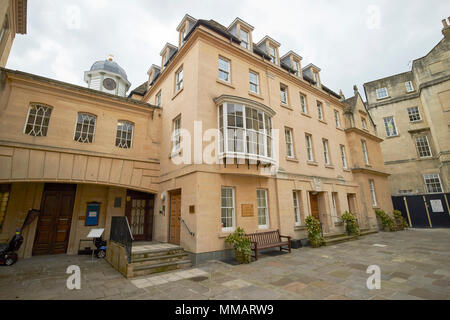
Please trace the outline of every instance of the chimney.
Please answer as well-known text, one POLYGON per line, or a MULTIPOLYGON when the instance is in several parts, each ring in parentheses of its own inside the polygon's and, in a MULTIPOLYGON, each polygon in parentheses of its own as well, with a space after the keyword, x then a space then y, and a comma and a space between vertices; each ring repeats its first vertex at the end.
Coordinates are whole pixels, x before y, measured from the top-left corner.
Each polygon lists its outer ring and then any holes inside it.
POLYGON ((340 97, 341 98, 338 100, 343 101, 345 100, 345 97, 342 91, 342 89, 340 89, 339 93, 340 97))
POLYGON ((443 26, 442 33, 443 34, 445 38, 450 38, 450 27, 449 25, 450 21, 450 17, 446 19, 443 19, 442 22, 443 26), (448 19, 448 23, 447 21, 448 19))
POLYGON ((358 89, 356 85, 353 86, 354 93, 355 97, 358 93, 358 89))

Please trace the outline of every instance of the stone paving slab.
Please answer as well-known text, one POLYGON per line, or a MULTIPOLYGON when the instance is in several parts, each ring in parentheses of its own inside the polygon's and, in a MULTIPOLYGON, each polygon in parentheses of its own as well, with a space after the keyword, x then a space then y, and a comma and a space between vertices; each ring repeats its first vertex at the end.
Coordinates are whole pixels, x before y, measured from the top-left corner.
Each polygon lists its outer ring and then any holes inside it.
POLYGON ((68 299, 136 299, 186 299, 190 300, 211 299, 248 299, 252 300, 267 299, 305 300, 318 299, 334 300, 357 299, 380 300, 384 299, 401 300, 439 299, 450 300, 450 229, 423 230, 414 229, 400 232, 382 232, 362 237, 358 240, 315 249, 308 247, 292 250, 291 254, 280 255, 276 253, 262 254, 260 259, 248 265, 232 265, 218 261, 211 261, 193 268, 131 279, 126 279, 104 260, 96 259, 92 261, 89 256, 73 256, 63 255, 34 257, 30 259, 22 259, 12 267, 0 267, 0 300, 29 299, 68 299), (81 290, 70 290, 66 288, 67 277, 66 270, 69 265, 78 265, 81 271, 81 290), (368 275, 366 271, 369 265, 378 265, 381 270, 381 290, 369 290, 366 285, 368 275))

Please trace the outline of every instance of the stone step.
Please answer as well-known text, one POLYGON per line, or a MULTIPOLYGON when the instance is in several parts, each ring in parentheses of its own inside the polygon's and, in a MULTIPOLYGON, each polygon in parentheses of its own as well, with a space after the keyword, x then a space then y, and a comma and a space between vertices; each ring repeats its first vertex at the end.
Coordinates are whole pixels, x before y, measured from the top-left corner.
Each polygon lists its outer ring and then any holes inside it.
POLYGON ((136 266, 141 265, 149 265, 156 264, 181 260, 184 258, 188 257, 188 254, 184 252, 180 253, 164 255, 153 256, 149 257, 137 258, 132 257, 131 263, 136 266))
POLYGON ((339 238, 347 235, 345 234, 347 233, 336 233, 334 234, 325 234, 324 237, 325 240, 330 239, 339 238))
POLYGON ((328 239, 326 238, 324 239, 324 243, 326 246, 333 245, 344 242, 357 239, 357 236, 350 236, 344 235, 344 236, 329 238, 328 239))
POLYGON ((361 235, 365 235, 378 233, 380 231, 376 229, 363 229, 365 230, 361 230, 361 235))
POLYGON ((140 251, 136 251, 132 252, 132 260, 146 258, 162 256, 170 255, 175 254, 184 253, 184 249, 181 247, 172 247, 174 248, 156 249, 158 250, 152 249, 140 251))
POLYGON ((159 273, 179 269, 183 269, 188 268, 192 266, 190 259, 185 259, 176 261, 169 262, 150 265, 137 265, 131 264, 133 268, 133 277, 143 276, 148 274, 159 273))

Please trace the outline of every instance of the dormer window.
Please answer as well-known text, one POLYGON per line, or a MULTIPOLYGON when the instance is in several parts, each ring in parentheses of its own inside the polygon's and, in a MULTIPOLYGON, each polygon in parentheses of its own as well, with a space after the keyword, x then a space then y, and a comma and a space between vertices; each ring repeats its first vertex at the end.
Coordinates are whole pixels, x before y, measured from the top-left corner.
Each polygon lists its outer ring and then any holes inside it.
POLYGON ((316 86, 320 88, 320 84, 319 77, 317 72, 313 72, 312 74, 313 78, 314 81, 316 86))
POLYGON ((271 61, 275 64, 278 64, 277 58, 276 51, 275 47, 274 47, 270 45, 269 46, 269 56, 271 57, 271 61))
POLYGON ((168 53, 165 53, 163 57, 162 70, 163 70, 165 69, 168 58, 168 53))
POLYGON ((185 40, 186 32, 186 27, 184 27, 180 32, 180 48, 183 44, 184 46, 185 41, 184 38, 185 40))
POLYGON ((297 60, 293 60, 292 65, 293 70, 295 71, 295 74, 298 78, 300 75, 300 69, 299 62, 297 60))
POLYGON ((249 49, 250 47, 249 41, 250 42, 249 38, 249 34, 246 30, 242 29, 240 29, 240 34, 241 46, 245 48, 245 49, 249 49))

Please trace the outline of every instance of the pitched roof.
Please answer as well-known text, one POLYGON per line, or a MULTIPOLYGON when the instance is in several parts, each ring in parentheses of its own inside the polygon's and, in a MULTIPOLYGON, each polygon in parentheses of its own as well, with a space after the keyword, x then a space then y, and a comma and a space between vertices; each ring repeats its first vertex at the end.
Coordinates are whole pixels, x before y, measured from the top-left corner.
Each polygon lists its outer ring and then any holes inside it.
POLYGON ((133 89, 130 93, 128 97, 129 97, 134 94, 135 94, 139 95, 144 96, 147 90, 148 85, 146 81, 139 86, 133 89))

